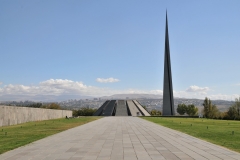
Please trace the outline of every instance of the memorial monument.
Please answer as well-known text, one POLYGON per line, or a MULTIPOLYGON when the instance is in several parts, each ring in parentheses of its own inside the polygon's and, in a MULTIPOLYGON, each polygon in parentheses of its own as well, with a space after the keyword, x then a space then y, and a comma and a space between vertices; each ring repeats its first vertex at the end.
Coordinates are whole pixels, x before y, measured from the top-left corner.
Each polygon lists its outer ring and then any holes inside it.
POLYGON ((163 108, 162 115, 175 115, 174 104, 173 93, 172 78, 171 71, 170 54, 169 38, 168 31, 168 26, 167 11, 166 14, 166 21, 165 38, 165 45, 164 70, 164 74, 163 91, 163 108))

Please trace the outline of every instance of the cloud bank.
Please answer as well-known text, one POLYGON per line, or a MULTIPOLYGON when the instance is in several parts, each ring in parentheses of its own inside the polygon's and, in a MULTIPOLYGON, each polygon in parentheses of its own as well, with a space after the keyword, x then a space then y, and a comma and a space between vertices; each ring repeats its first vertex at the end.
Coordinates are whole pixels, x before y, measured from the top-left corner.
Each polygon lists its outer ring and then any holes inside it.
POLYGON ((97 78, 96 81, 100 83, 109 83, 118 82, 121 80, 113 78, 112 77, 110 78, 105 78, 107 79, 101 78, 97 78))
POLYGON ((209 91, 209 88, 207 87, 201 87, 194 85, 192 86, 191 86, 185 90, 188 92, 205 92, 209 91))
MULTIPOLYGON (((108 88, 99 87, 87 85, 80 81, 74 81, 66 79, 48 79, 50 80, 43 81, 36 85, 21 85, 19 84, 15 85, 11 84, 5 85, 0 86, 0 97, 14 97, 23 96, 27 97, 43 95, 44 96, 52 95, 57 96, 67 96, 71 97, 72 95, 79 96, 93 96, 97 97, 106 96, 110 96, 116 94, 153 94, 163 96, 163 90, 145 90, 131 89, 119 90, 108 88)), ((174 91, 174 97, 183 98, 193 98, 203 99, 208 96, 210 99, 234 100, 236 98, 240 97, 240 95, 236 94, 230 95, 218 94, 212 95, 208 94, 209 88, 207 87, 201 87, 194 85, 189 87, 183 91, 174 91)), ((3 98, 0 100, 4 100, 3 98)))
POLYGON ((13 84, 6 85, 1 88, 0 89, 0 95, 12 94, 17 95, 17 94, 21 95, 22 94, 31 96, 40 95, 58 95, 56 96, 63 95, 86 95, 91 96, 104 95, 108 93, 109 92, 110 94, 114 92, 106 88, 101 88, 92 86, 88 86, 84 84, 80 81, 75 81, 64 79, 50 79, 45 81, 41 82, 37 85, 32 85, 28 86, 22 85, 11 85, 13 84))

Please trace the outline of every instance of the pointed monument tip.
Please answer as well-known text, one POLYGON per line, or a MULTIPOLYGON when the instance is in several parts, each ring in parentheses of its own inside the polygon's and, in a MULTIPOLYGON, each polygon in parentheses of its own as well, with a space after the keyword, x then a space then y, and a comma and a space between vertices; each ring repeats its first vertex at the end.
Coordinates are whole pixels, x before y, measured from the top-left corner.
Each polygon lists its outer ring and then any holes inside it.
POLYGON ((167 22, 168 17, 167 14, 167 9, 166 11, 166 24, 167 22))

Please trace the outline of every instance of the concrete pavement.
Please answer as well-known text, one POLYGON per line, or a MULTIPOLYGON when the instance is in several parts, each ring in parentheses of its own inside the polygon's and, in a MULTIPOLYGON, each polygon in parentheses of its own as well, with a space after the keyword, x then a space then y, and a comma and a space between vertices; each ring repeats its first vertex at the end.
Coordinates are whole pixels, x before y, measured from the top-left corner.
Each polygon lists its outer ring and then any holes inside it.
POLYGON ((144 160, 156 159, 161 160, 167 159, 202 160, 218 160, 223 159, 225 160, 240 159, 240 153, 235 152, 213 144, 198 139, 177 131, 160 126, 137 117, 105 117, 100 119, 66 131, 57 134, 32 143, 30 144, 5 153, 0 156, 0 160, 110 160, 108 159, 117 160, 133 160, 137 159, 144 160))

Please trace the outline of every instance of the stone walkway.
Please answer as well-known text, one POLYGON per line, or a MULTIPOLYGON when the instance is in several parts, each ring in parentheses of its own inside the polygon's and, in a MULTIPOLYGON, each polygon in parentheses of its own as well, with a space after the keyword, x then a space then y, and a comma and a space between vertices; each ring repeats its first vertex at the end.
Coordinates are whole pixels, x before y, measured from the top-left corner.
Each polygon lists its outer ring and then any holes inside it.
POLYGON ((212 160, 222 159, 226 160, 235 159, 240 159, 240 154, 210 143, 198 139, 174 130, 169 129, 136 117, 106 117, 60 133, 35 142, 28 145, 5 153, 0 156, 0 160, 78 160, 110 160, 108 159, 117 160, 133 160, 138 159, 143 160, 158 159, 156 160, 171 159, 176 160, 174 159, 193 160, 191 159, 203 160, 207 159, 212 160))

